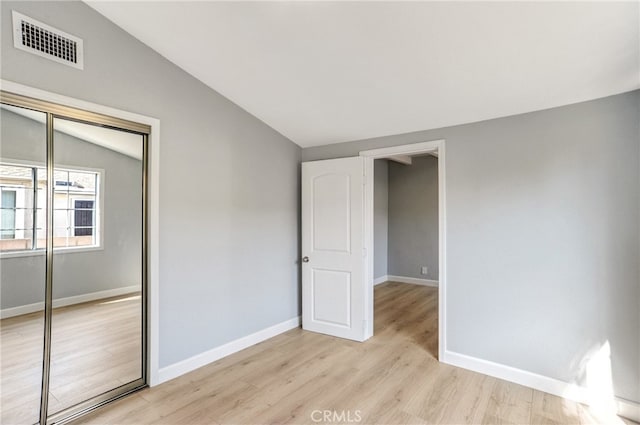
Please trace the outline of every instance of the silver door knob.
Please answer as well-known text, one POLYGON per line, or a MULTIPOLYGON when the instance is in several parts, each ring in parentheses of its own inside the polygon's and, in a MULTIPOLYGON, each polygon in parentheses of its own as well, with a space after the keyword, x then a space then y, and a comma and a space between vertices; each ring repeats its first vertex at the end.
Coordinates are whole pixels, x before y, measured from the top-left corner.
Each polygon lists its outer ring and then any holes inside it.
POLYGON ((309 262, 309 258, 310 257, 306 256, 302 258, 302 262, 307 263, 309 262))

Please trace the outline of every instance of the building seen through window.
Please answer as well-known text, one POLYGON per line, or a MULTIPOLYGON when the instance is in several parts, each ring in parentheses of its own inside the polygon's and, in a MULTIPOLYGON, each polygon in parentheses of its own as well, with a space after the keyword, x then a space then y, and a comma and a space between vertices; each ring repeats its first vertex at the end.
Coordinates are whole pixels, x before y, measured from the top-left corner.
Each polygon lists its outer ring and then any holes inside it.
MULTIPOLYGON (((0 191, 1 195, 0 216, 0 251, 25 251, 46 248, 46 204, 47 194, 45 167, 7 163, 0 163, 0 191)), ((99 190, 100 173, 94 171, 76 170, 68 168, 55 168, 54 173, 54 193, 53 206, 54 212, 53 237, 54 247, 77 247, 98 246, 99 190)))

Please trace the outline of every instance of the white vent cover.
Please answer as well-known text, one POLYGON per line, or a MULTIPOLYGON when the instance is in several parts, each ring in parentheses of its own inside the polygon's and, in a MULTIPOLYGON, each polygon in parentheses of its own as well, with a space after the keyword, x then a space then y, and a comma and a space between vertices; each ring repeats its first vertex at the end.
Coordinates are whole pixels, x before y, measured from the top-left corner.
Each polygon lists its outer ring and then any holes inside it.
POLYGON ((79 38, 52 27, 12 10, 14 39, 14 47, 79 69, 83 69, 83 41, 79 38))

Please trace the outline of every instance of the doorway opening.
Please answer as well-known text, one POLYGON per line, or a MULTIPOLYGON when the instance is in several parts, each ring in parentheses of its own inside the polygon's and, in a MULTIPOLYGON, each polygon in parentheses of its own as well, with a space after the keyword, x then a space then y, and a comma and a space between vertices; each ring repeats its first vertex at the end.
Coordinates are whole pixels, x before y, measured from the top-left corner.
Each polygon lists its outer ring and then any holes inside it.
POLYGON ((419 344, 423 349, 436 359, 442 359, 445 348, 445 239, 444 139, 435 141, 359 152, 365 161, 365 247, 372 255, 367 255, 367 315, 369 319, 369 335, 397 332, 419 344))

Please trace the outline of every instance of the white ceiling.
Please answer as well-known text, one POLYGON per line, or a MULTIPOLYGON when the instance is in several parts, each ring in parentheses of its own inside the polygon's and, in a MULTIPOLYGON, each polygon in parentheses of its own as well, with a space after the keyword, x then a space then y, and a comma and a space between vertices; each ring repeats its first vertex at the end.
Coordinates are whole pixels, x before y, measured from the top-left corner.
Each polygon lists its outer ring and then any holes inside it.
POLYGON ((442 127, 560 106, 640 88, 640 15, 638 2, 617 3, 433 2, 169 2, 88 2, 90 6, 194 76, 303 147, 442 127))

